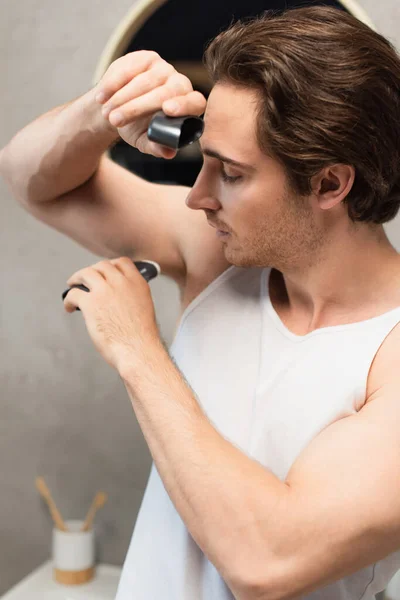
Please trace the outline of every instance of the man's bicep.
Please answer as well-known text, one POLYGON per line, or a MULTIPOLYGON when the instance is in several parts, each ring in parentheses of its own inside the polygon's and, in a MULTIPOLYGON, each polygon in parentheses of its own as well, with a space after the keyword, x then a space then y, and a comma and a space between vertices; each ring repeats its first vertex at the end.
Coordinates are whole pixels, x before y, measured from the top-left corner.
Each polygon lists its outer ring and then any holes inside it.
POLYGON ((287 535, 290 540, 290 551, 287 557, 287 575, 293 583, 293 590, 300 594, 316 589, 340 579, 380 560, 400 548, 400 389, 381 389, 381 395, 368 404, 358 413, 335 422, 321 432, 303 451, 290 469, 286 481, 291 488, 287 535))

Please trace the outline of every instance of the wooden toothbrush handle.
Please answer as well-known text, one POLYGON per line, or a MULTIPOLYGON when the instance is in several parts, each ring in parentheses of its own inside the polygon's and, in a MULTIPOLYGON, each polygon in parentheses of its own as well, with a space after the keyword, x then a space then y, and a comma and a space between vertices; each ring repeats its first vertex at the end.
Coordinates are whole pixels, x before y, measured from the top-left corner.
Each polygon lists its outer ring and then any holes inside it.
POLYGON ((63 531, 68 531, 68 530, 55 504, 51 498, 49 498, 48 501, 50 511, 57 528, 63 531))
POLYGON ((43 498, 46 502, 49 508, 52 517, 55 524, 57 528, 63 531, 68 531, 60 514, 56 506, 49 489, 43 477, 37 477, 35 483, 36 487, 43 498))
POLYGON ((87 531, 91 528, 92 524, 97 508, 97 503, 95 498, 89 510, 84 523, 81 530, 83 531, 87 531))

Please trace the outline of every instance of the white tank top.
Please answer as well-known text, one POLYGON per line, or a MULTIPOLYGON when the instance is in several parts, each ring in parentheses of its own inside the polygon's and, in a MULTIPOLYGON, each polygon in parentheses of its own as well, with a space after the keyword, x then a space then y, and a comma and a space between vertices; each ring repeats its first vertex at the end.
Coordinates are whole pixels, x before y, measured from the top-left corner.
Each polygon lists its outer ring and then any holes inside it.
MULTIPOLYGON (((210 421, 219 432, 250 457, 256 459, 283 481, 299 454, 320 431, 335 421, 359 411, 365 401, 367 377, 374 356, 385 338, 400 319, 400 307, 365 321, 321 328, 301 336, 290 332, 279 318, 269 298, 268 287, 270 268, 244 268, 231 266, 196 297, 184 312, 170 350, 171 355, 193 389, 210 421)), ((116 600, 233 600, 233 595, 218 572, 194 541, 168 495, 153 462, 119 584, 116 600)), ((303 597, 308 600, 373 600, 376 593, 382 590, 400 567, 400 550, 352 575, 303 597)))

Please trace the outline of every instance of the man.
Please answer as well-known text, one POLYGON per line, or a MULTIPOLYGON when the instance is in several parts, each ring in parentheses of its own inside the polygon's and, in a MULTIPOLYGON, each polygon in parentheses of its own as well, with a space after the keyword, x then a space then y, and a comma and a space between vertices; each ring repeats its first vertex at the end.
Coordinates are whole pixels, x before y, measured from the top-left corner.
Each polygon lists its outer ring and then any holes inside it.
POLYGON ((193 189, 150 184, 112 162, 102 153, 120 136, 143 151, 170 159, 174 152, 147 141, 146 132, 152 113, 161 108, 169 115, 203 114, 206 100, 154 52, 138 52, 116 60, 93 91, 41 117, 17 134, 2 152, 1 170, 15 196, 32 214, 107 259, 73 274, 67 284, 85 283, 90 293, 73 288, 64 301, 68 313, 80 308, 96 349, 121 374, 154 461, 119 585, 117 600, 283 599, 372 600, 400 566, 400 501, 398 491, 400 464, 400 378, 397 362, 400 346, 400 261, 381 224, 395 217, 399 208, 400 156, 400 59, 388 41, 349 15, 323 6, 292 10, 233 25, 214 40, 206 52, 207 65, 215 83, 207 103, 202 149, 205 163, 193 189), (182 293, 182 316, 169 354, 159 336, 149 287, 131 262, 145 258, 159 262, 163 272, 177 281, 182 293))

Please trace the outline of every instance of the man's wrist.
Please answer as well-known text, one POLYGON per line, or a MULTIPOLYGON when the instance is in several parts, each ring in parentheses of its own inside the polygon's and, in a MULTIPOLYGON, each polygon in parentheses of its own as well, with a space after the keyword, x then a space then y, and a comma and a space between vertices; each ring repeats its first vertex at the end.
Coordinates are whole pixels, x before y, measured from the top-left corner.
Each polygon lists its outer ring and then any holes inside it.
POLYGON ((152 372, 157 369, 157 365, 163 360, 167 358, 171 360, 166 343, 160 338, 152 338, 139 348, 133 347, 124 348, 119 353, 116 368, 122 380, 128 381, 132 384, 140 379, 140 377, 146 376, 146 372, 149 370, 152 372))

